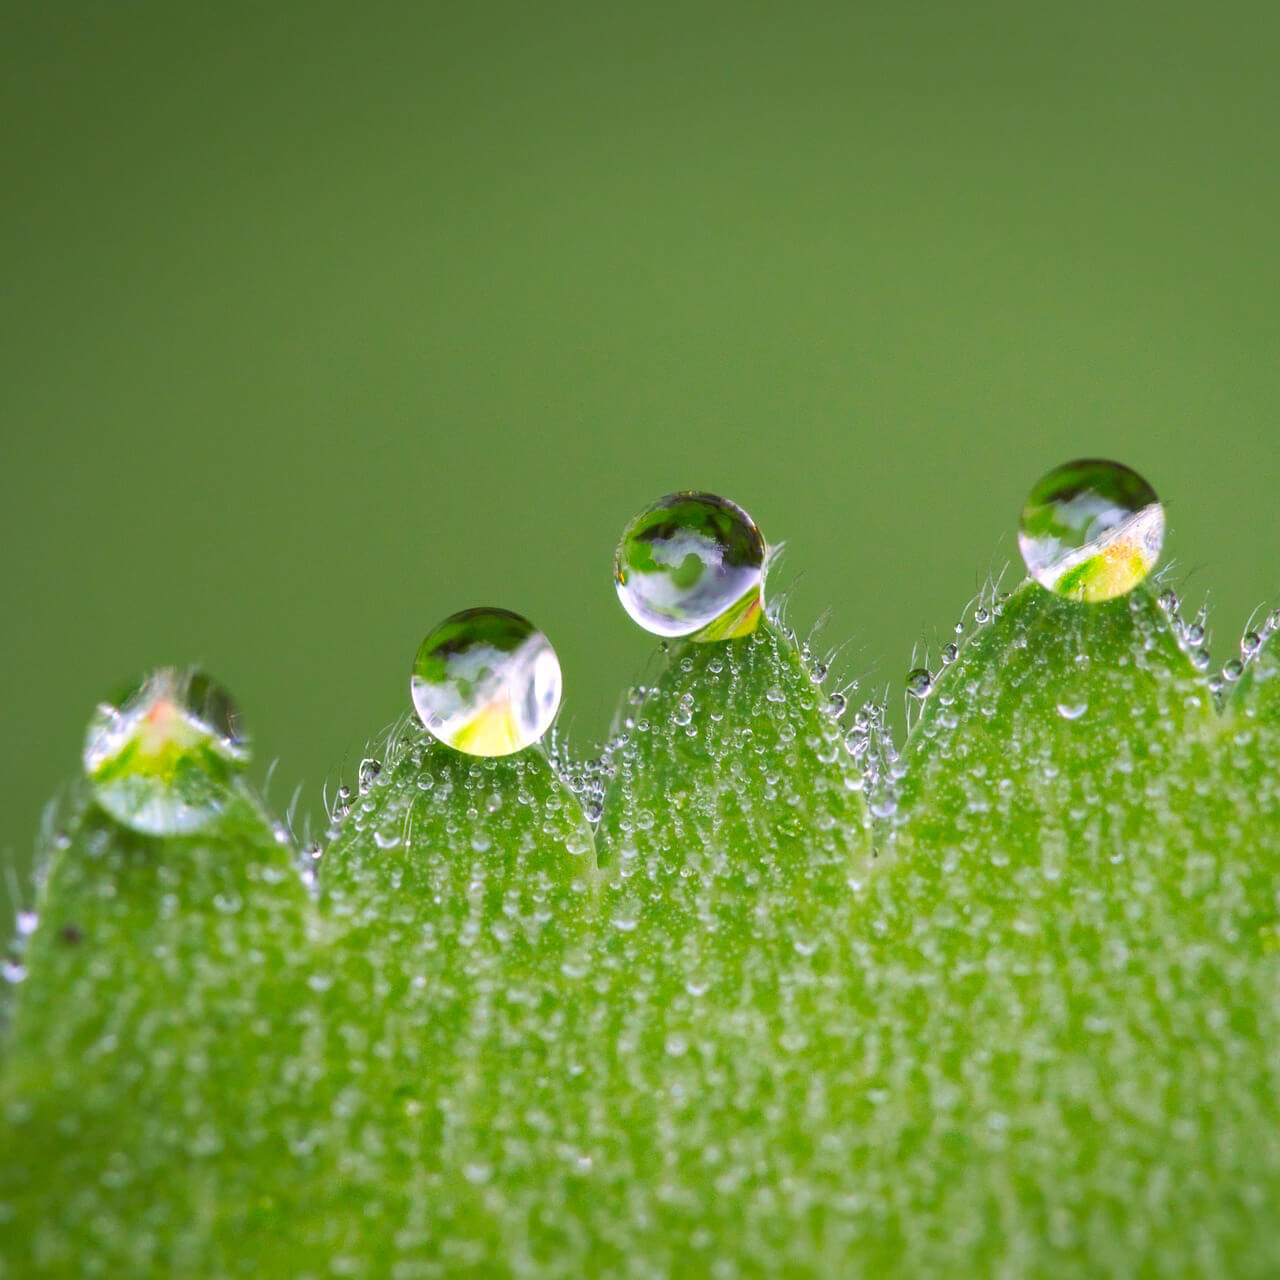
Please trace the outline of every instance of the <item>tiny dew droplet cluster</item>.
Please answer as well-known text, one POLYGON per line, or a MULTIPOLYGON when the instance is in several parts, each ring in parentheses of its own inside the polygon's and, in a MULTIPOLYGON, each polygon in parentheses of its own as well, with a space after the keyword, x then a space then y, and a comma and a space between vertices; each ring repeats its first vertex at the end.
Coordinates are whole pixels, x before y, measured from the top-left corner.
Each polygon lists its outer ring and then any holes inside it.
MULTIPOLYGON (((221 811, 235 777, 250 757, 238 710, 228 694, 201 671, 159 668, 97 708, 86 733, 82 764, 96 802, 110 817, 144 834, 169 835, 198 831, 221 811)), ((733 641, 750 635, 761 621, 768 548, 758 526, 741 506, 712 493, 681 490, 646 506, 623 530, 614 558, 614 583, 622 608, 642 628, 664 638, 683 637, 698 643, 733 641)), ((411 665, 410 694, 417 716, 430 735, 453 750, 479 757, 509 756, 541 742, 556 720, 564 687, 559 661, 549 639, 526 618, 502 608, 473 608, 454 614, 426 634, 411 665)), ((1017 540, 1029 573, 1038 584, 1066 599, 1087 604, 1109 601, 1130 592, 1150 575, 1160 556, 1165 526, 1163 509, 1152 487, 1138 473, 1116 462, 1086 458, 1054 468, 1034 486, 1022 511, 1017 540)), ((929 697, 937 679, 927 667, 915 667, 906 678, 906 693, 919 702, 929 697)), ((957 660, 958 646, 949 642, 941 652, 944 667, 957 660)), ((1245 662, 1258 645, 1251 633, 1241 645, 1245 662)), ((1194 631, 1185 628, 1184 644, 1200 654, 1194 631)), ((988 622, 991 611, 984 605, 973 613, 977 624, 988 622)), ((835 716, 844 710, 842 697, 830 707, 835 716)))

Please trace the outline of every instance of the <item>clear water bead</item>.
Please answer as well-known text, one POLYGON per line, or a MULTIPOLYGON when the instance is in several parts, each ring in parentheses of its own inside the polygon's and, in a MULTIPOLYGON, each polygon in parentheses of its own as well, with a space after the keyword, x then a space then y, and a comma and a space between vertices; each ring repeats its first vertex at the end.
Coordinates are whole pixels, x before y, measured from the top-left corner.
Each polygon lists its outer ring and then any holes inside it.
POLYGON ((933 684, 932 674, 926 668, 918 667, 909 672, 906 678, 906 692, 914 698, 922 700, 928 696, 932 690, 933 684))
POLYGON ((229 780, 251 758, 239 710, 229 694, 204 673, 168 667, 158 669, 97 706, 87 729, 81 761, 97 804, 115 820, 146 835, 172 835, 196 831, 206 826, 222 809, 229 780))
POLYGON ((729 639, 752 633, 760 620, 766 547, 759 529, 744 510, 726 499, 705 492, 680 492, 664 497, 644 510, 625 528, 615 556, 614 578, 619 599, 627 613, 644 629, 664 637, 689 636, 698 641, 729 639))
POLYGON ((1158 561, 1165 530, 1164 510, 1151 486, 1133 470, 1113 461, 1086 458, 1056 467, 1036 484, 1023 508, 1018 539, 1022 556, 1033 579, 1063 598, 1090 603, 1102 602, 1127 594, 1148 576, 1158 561))
POLYGON ((552 726, 562 697, 562 674, 558 659, 547 637, 522 616, 502 609, 480 608, 454 614, 430 632, 423 641, 413 663, 410 686, 415 710, 426 729, 442 743, 470 755, 491 757, 511 754, 537 743, 552 726))

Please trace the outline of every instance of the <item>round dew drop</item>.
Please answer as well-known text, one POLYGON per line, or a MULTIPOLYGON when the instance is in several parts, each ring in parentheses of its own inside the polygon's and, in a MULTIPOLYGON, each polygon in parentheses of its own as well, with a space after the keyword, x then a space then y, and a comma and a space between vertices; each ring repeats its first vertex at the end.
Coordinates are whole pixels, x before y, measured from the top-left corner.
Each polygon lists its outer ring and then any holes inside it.
POLYGON ((232 776, 249 761, 250 751, 239 710, 228 693, 203 672, 168 667, 157 669, 97 707, 86 731, 81 761, 96 803, 117 822, 148 835, 172 835, 200 831, 221 812, 232 776))
POLYGON ((921 700, 926 699, 932 690, 933 680, 932 674, 925 668, 919 667, 909 672, 906 678, 906 691, 912 697, 921 700))
POLYGON ((522 616, 502 609, 478 608, 454 614, 430 632, 422 642, 413 664, 410 685, 415 711, 426 729, 439 741, 466 754, 488 757, 509 755, 536 743, 549 731, 559 708, 562 694, 562 674, 558 659, 547 637, 522 616))
POLYGON ((1020 550, 1030 575, 1045 588, 1067 599, 1091 603, 1107 601, 1128 593, 1149 575, 1159 559, 1165 528, 1164 510, 1151 486, 1138 473, 1116 462, 1086 458, 1059 466, 1042 478, 1032 490, 1023 509, 1018 536, 1020 550))
POLYGON ((754 631, 760 621, 766 546, 761 532, 744 509, 726 499, 705 492, 680 492, 664 497, 641 512, 624 530, 615 556, 614 577, 619 600, 631 618, 646 630, 663 637, 689 636, 700 642, 742 637, 754 631))

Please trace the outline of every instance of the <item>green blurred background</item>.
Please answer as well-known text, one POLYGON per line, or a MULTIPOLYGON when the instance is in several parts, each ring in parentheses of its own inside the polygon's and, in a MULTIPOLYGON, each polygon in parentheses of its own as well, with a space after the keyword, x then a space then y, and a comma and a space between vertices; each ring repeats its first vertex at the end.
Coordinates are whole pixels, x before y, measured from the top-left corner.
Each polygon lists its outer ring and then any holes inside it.
POLYGON ((568 681, 564 723, 583 746, 600 736, 651 646, 619 609, 609 580, 613 544, 627 517, 675 487, 710 487, 747 505, 772 541, 786 539, 796 622, 831 614, 825 633, 867 690, 901 681, 916 641, 934 640, 989 572, 1018 554, 1012 533, 1024 491, 1046 467, 1080 453, 1118 456, 1144 472, 1168 502, 1176 580, 1214 603, 1218 658, 1227 657, 1251 608, 1277 597, 1280 370, 1280 10, 1275 5, 973 4, 648 4, 6 5, 0 51, 3 166, 0 418, 4 566, 2 858, 22 885, 43 801, 76 764, 84 722, 97 696, 151 663, 202 660, 242 701, 279 808, 303 782, 302 812, 319 813, 322 783, 352 774, 365 740, 407 707, 408 662, 424 629, 458 607, 494 602, 529 614, 558 646, 568 681))

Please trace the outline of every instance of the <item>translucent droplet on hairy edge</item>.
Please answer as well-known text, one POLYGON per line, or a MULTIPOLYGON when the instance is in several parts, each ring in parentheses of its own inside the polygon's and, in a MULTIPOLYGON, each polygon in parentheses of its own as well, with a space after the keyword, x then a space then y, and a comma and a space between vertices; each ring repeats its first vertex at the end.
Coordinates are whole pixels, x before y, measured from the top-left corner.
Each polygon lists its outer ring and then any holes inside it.
POLYGON ((509 755, 537 743, 551 727, 559 708, 562 694, 562 675, 559 661, 547 637, 522 616, 502 609, 478 608, 454 614, 431 631, 421 643, 413 664, 410 685, 414 707, 425 728, 442 743, 467 754, 488 757, 509 755))
POLYGON ((763 537, 750 516, 733 502, 709 493, 688 491, 667 495, 644 510, 624 530, 615 556, 614 575, 618 597, 627 613, 643 628, 662 637, 689 636, 698 641, 731 639, 752 633, 760 620, 766 548, 763 537))
POLYGON ((1059 466, 1043 477, 1033 488, 1022 511, 1018 538, 1020 550, 1030 575, 1045 588, 1066 599, 1096 604, 1124 595, 1146 579, 1159 560, 1165 528, 1164 510, 1151 486, 1138 473, 1117 462, 1087 458, 1059 466))
POLYGON ((906 678, 906 692, 914 698, 922 700, 928 696, 933 686, 933 676, 926 668, 918 667, 909 672, 906 678))
POLYGON ((238 708, 226 690, 201 671, 166 667, 157 669, 97 706, 86 732, 81 760, 96 803, 117 822, 148 835, 171 835, 196 831, 208 825, 222 810, 230 780, 250 759, 250 749, 238 708))

